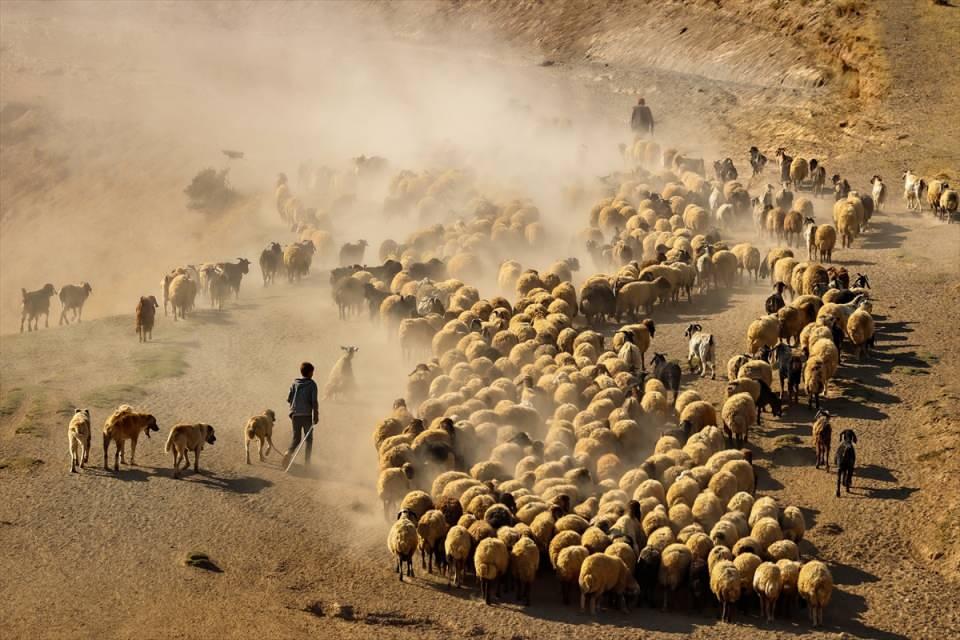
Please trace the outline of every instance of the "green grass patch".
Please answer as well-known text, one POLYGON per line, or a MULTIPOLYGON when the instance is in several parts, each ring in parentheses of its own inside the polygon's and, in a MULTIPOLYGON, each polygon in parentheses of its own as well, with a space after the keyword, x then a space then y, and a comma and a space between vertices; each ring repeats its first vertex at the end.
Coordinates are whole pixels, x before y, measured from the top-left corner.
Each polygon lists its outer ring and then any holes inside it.
POLYGON ((16 413, 20 408, 24 400, 25 394, 23 389, 14 387, 6 390, 0 396, 0 417, 7 417, 16 413))
POLYGON ((43 460, 24 456, 17 457, 6 459, 0 459, 0 469, 9 469, 13 470, 32 469, 44 464, 43 460))
POLYGON ((136 367, 137 376, 139 381, 144 384, 167 378, 184 376, 188 366, 185 357, 185 350, 181 348, 165 348, 167 349, 135 354, 132 358, 136 367))
POLYGON ((105 409, 112 409, 121 404, 132 404, 146 397, 146 391, 139 386, 127 384, 114 384, 98 388, 88 393, 84 398, 84 405, 105 409))

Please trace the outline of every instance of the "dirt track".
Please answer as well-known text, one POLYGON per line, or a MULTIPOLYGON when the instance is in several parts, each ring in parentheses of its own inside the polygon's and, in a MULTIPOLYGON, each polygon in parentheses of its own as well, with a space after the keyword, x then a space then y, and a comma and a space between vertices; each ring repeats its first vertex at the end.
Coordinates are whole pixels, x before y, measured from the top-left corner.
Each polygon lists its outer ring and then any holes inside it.
MULTIPOLYGON (((131 317, 92 313, 84 325, 3 337, 0 387, 0 532, 6 553, 0 558, 0 600, 5 603, 0 630, 3 637, 299 637, 310 632, 329 637, 443 637, 540 638, 574 634, 605 638, 676 637, 681 633, 704 638, 785 637, 810 632, 804 611, 766 628, 754 614, 732 626, 716 623, 711 612, 605 611, 594 621, 560 605, 553 578, 539 580, 527 611, 508 603, 488 610, 471 590, 448 593, 443 582, 430 577, 399 585, 384 547, 385 530, 374 490, 376 462, 369 435, 373 424, 403 392, 405 365, 384 334, 363 322, 339 323, 320 273, 298 287, 285 284, 264 291, 253 271, 227 312, 199 311, 182 324, 162 317, 150 346, 136 344, 131 317), (356 368, 366 391, 356 402, 325 404, 313 473, 282 474, 276 457, 266 464, 243 465, 241 424, 265 406, 279 411, 297 362, 306 357, 318 363, 321 383, 341 344, 360 345, 356 368), (201 455, 202 472, 174 482, 160 437, 140 444, 137 466, 114 476, 103 471, 96 437, 89 469, 70 475, 64 427, 73 406, 91 406, 96 425, 121 401, 146 406, 157 414, 162 434, 176 421, 207 421, 218 427, 218 442, 201 455), (205 572, 180 565, 188 551, 208 552, 224 572, 205 572), (333 618, 334 602, 354 606, 356 621, 333 618), (304 611, 318 602, 324 615, 304 611)), ((838 585, 820 638, 843 632, 863 638, 946 638, 959 634, 960 492, 956 483, 960 398, 955 369, 960 347, 949 310, 960 304, 960 228, 904 212, 896 179, 903 162, 928 163, 917 170, 956 171, 960 161, 944 140, 957 139, 951 106, 957 93, 956 59, 937 46, 960 10, 936 23, 927 2, 915 3, 927 30, 911 31, 921 44, 910 48, 889 37, 894 89, 880 104, 902 111, 895 118, 907 124, 912 147, 855 145, 859 153, 840 148, 835 166, 861 188, 872 173, 883 172, 894 197, 852 250, 837 252, 838 264, 870 274, 879 326, 878 357, 862 365, 847 357, 828 405, 841 423, 858 431, 860 471, 853 496, 832 497, 833 475, 814 471, 808 441, 810 410, 792 406, 781 420, 767 419, 753 442, 761 472, 759 490, 806 509, 809 531, 801 552, 829 561, 838 585), (935 56, 953 72, 943 99, 933 96, 908 118, 913 93, 935 78, 914 73, 923 58, 935 56), (944 132, 935 142, 925 138, 925 129, 944 132)), ((706 320, 719 339, 719 362, 741 350, 745 326, 759 313, 769 288, 745 283, 729 294, 714 292, 658 313, 657 351, 683 355, 682 327, 693 318, 706 320)), ((574 65, 541 71, 600 116, 598 128, 613 129, 625 106, 604 80, 583 84, 591 68, 574 65)), ((664 136, 678 135, 709 99, 738 92, 732 85, 704 82, 706 94, 665 117, 664 136)), ((248 254, 285 231, 261 215, 236 235, 248 254)), ((915 21, 911 3, 891 3, 880 12, 887 34, 898 34, 915 21)), ((710 145, 730 153, 749 145, 736 122, 710 145)), ((673 98, 695 91, 699 80, 657 71, 649 77, 675 81, 673 98)), ((150 255, 148 273, 161 274, 170 259, 191 247, 171 247, 165 255, 150 255)), ((15 217, 4 217, 4 250, 14 237, 33 240, 15 217)), ((689 381, 716 399, 722 396, 722 382, 689 381)), ((162 197, 174 194, 176 169, 168 166, 162 197)), ((96 286, 94 301, 111 310, 109 289, 96 286)), ((149 199, 147 190, 133 195, 114 187, 125 202, 149 199)), ((287 423, 281 419, 276 444, 287 444, 287 423)), ((818 202, 817 218, 829 218, 828 201, 818 202)), ((137 176, 130 188, 143 189, 150 176, 137 176)), ((47 26, 53 39, 70 25, 47 26)), ((49 204, 28 190, 17 197, 49 204)), ((4 278, 4 301, 16 295, 4 278)), ((895 129, 876 134, 880 141, 895 137, 895 129)), ((157 276, 140 285, 153 292, 157 276)), ((7 314, 3 331, 16 330, 7 314)), ((708 119, 722 120, 731 107, 708 119)), ((25 45, 14 37, 11 52, 25 45)))

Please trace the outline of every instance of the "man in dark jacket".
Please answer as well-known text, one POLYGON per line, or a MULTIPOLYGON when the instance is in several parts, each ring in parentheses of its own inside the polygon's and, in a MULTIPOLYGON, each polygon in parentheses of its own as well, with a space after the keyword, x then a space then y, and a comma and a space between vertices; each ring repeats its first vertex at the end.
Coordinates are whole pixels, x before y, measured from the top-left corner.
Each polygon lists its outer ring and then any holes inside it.
POLYGON ((644 98, 639 98, 638 103, 633 109, 631 120, 631 128, 635 133, 640 134, 648 133, 653 136, 654 128, 654 120, 650 108, 646 106, 644 98))
POLYGON ((294 381, 288 393, 289 413, 292 423, 293 437, 292 442, 284 458, 283 466, 287 467, 292 456, 300 444, 302 438, 306 436, 305 464, 309 465, 312 451, 313 435, 312 427, 318 423, 319 419, 318 392, 317 384, 312 379, 314 367, 310 362, 303 362, 300 367, 301 377, 294 381))

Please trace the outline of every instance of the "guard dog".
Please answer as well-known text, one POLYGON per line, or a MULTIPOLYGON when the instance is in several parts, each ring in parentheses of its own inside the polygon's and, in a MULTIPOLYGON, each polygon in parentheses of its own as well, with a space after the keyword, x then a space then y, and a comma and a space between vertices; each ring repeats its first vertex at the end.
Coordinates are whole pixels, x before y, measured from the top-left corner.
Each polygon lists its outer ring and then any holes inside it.
POLYGON ((71 455, 71 472, 76 474, 78 466, 82 469, 88 460, 91 443, 91 436, 90 413, 88 409, 81 409, 77 408, 68 426, 68 442, 71 455))
POLYGON ((211 425, 201 423, 197 424, 178 424, 172 428, 167 439, 165 447, 166 452, 173 452, 174 466, 174 478, 179 478, 181 456, 184 463, 182 468, 186 469, 189 465, 188 452, 192 451, 194 455, 194 471, 199 473, 199 454, 205 443, 213 445, 216 440, 214 429, 211 425))
POLYGON ((265 461, 265 456, 276 448, 272 441, 272 433, 275 422, 275 414, 272 410, 268 409, 261 414, 250 418, 247 422, 244 429, 244 439, 246 458, 246 464, 251 464, 249 448, 250 443, 255 439, 259 439, 259 458, 261 462, 265 461), (266 451, 264 451, 264 446, 266 442, 266 451))
POLYGON ((110 441, 114 442, 116 447, 114 458, 114 471, 119 471, 119 464, 121 460, 125 463, 123 448, 125 440, 131 440, 131 456, 129 464, 135 465, 135 454, 138 438, 142 431, 150 439, 150 432, 158 432, 159 428, 154 415, 136 412, 127 405, 122 405, 105 422, 103 430, 104 469, 109 470, 108 461, 108 452, 110 441))

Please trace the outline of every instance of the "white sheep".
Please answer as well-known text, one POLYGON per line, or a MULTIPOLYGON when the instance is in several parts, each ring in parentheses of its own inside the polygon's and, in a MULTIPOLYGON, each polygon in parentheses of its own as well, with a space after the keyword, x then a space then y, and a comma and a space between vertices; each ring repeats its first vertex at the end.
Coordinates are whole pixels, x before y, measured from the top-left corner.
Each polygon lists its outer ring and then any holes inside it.
MULTIPOLYGON (((739 572, 733 562, 732 559, 716 559, 710 567, 710 587, 712 592, 717 599, 721 606, 721 620, 725 622, 731 622, 733 614, 733 604, 739 600, 741 593, 741 580, 739 572)), ((713 548, 717 553, 711 551, 710 558, 721 558, 721 553, 725 550, 729 555, 729 550, 725 547, 719 545, 713 548)))
POLYGON ((442 568, 445 561, 445 556, 443 552, 443 543, 449 528, 442 512, 436 509, 431 509, 422 515, 417 524, 418 544, 421 554, 421 567, 433 574, 433 563, 435 558, 438 563, 438 568, 442 568))
POLYGON ((523 536, 515 543, 510 551, 510 568, 511 574, 517 583, 517 599, 529 606, 531 603, 531 587, 539 567, 540 551, 535 541, 529 537, 523 536))
POLYGON ((473 542, 468 530, 464 526, 454 525, 448 532, 444 542, 444 548, 447 564, 453 575, 454 584, 459 588, 462 583, 473 542))
POLYGON ((871 315, 863 309, 858 309, 852 313, 847 321, 846 326, 847 334, 857 351, 858 359, 862 359, 864 355, 869 356, 869 350, 873 345, 875 338, 875 324, 871 315))
POLYGON ((331 370, 324 388, 323 395, 323 399, 338 398, 348 396, 352 393, 356 386, 353 373, 352 364, 353 355, 360 349, 355 346, 340 346, 344 353, 336 362, 331 370))
POLYGON ((403 579, 403 566, 406 562, 406 573, 408 577, 414 577, 413 566, 413 557, 418 545, 417 518, 416 514, 408 510, 402 510, 398 515, 398 519, 392 526, 388 535, 387 545, 390 552, 396 559, 396 570, 402 583, 403 579))
POLYGON ((753 577, 753 588, 759 598, 761 606, 761 618, 765 617, 768 622, 774 622, 774 611, 783 586, 780 568, 772 562, 764 562, 757 567, 753 577))
POLYGON ((401 501, 413 487, 411 481, 414 476, 414 465, 405 462, 401 467, 384 469, 380 474, 377 485, 378 496, 383 504, 385 518, 389 518, 391 513, 395 513, 401 501))
POLYGON ((833 578, 826 564, 815 559, 803 565, 800 570, 797 583, 798 594, 807 602, 810 612, 810 616, 813 626, 821 626, 823 622, 823 610, 830 600, 833 588, 833 578))
POLYGON ((578 582, 581 590, 581 611, 585 612, 589 609, 589 613, 595 614, 597 601, 604 593, 611 592, 617 596, 621 610, 625 610, 626 606, 624 594, 631 585, 633 579, 628 568, 618 557, 610 556, 600 553, 594 553, 586 558, 582 564, 578 582))
POLYGON ((506 574, 509 565, 510 555, 505 543, 497 538, 485 538, 478 543, 474 556, 475 573, 480 583, 481 594, 486 604, 490 605, 492 598, 491 588, 496 584, 499 588, 500 578, 506 574))
POLYGON ((755 422, 757 413, 756 405, 752 397, 747 393, 736 393, 725 400, 721 413, 723 430, 729 440, 736 440, 737 446, 741 446, 748 441, 748 428, 755 422))
POLYGON ((693 323, 688 326, 684 334, 689 341, 688 362, 691 372, 695 373, 694 364, 695 358, 699 363, 700 377, 706 377, 709 368, 712 372, 711 378, 716 380, 715 340, 713 334, 704 333, 700 324, 693 323))
POLYGON ((90 413, 88 409, 81 409, 77 408, 68 425, 68 440, 71 457, 71 472, 75 473, 78 467, 83 468, 87 461, 89 456, 91 440, 91 434, 90 413))

